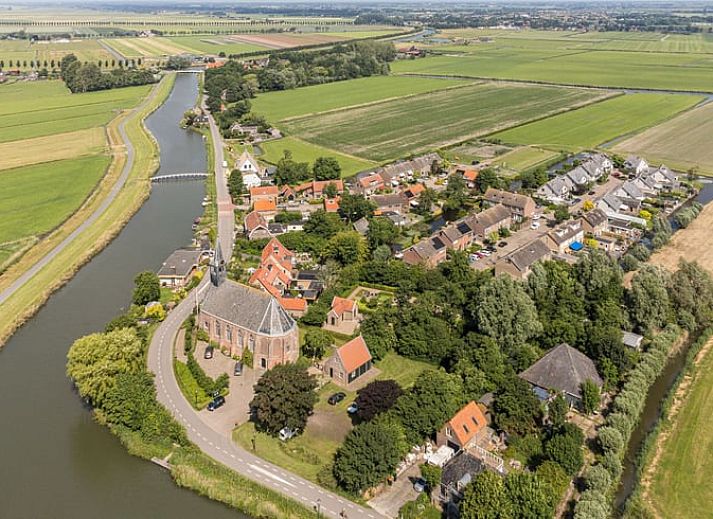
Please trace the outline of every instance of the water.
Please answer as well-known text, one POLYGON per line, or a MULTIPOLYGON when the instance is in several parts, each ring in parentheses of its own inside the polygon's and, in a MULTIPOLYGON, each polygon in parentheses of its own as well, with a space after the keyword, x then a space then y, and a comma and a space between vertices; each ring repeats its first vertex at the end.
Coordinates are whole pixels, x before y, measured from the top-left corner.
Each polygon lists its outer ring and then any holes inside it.
MULTIPOLYGON (((115 240, 88 264, 63 288, 54 294, 38 314, 17 332, 0 352, 0 519, 31 518, 112 519, 141 518, 246 518, 224 506, 177 487, 162 468, 129 455, 117 439, 105 428, 95 423, 88 409, 84 407, 65 374, 66 354, 71 343, 80 336, 103 329, 104 325, 129 304, 133 277, 140 270, 156 270, 173 249, 190 244, 192 220, 202 212, 203 183, 197 182, 156 184, 148 200, 115 240)), ((195 75, 180 74, 168 101, 146 121, 162 149, 160 174, 188 171, 204 171, 206 166, 205 148, 201 135, 179 129, 178 123, 183 113, 195 103, 198 83, 195 75)))

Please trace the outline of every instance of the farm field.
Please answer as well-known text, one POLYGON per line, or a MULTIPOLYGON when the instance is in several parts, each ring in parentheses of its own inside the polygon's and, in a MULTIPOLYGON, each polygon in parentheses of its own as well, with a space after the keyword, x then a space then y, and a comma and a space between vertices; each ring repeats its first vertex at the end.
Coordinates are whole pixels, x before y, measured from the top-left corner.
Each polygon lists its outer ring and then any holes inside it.
POLYGON ((190 48, 181 45, 167 38, 158 37, 146 38, 130 37, 132 38, 118 38, 101 40, 126 58, 137 58, 167 56, 184 54, 193 52, 190 48))
POLYGON ((495 46, 483 45, 471 54, 428 57, 422 59, 397 61, 392 66, 393 72, 399 74, 419 74, 482 78, 508 79, 588 86, 627 88, 640 88, 664 90, 713 92, 713 55, 703 54, 674 54, 606 51, 531 49, 529 45, 523 48, 499 48, 495 46))
POLYGON ((88 129, 18 141, 12 141, 0 143, 0 171, 27 165, 45 162, 49 162, 98 154, 104 150, 106 139, 104 129, 99 127, 88 129))
POLYGON ((65 43, 57 42, 41 42, 33 43, 28 40, 0 40, 0 59, 7 68, 20 69, 29 68, 29 61, 39 61, 41 65, 50 68, 53 59, 58 69, 60 60, 66 55, 71 53, 75 54, 80 61, 96 62, 100 60, 112 60, 112 55, 95 40, 85 39, 81 40, 77 39, 65 43), (13 63, 11 68, 9 62, 13 63))
POLYGON ((697 168, 699 173, 713 176, 713 147, 710 140, 713 135, 713 103, 708 103, 680 115, 664 123, 649 129, 618 144, 614 147, 614 151, 623 154, 638 154, 654 162, 663 162, 672 167, 683 171, 693 168, 697 168))
POLYGON ((510 152, 499 156, 491 161, 489 165, 497 167, 500 174, 509 175, 514 175, 546 163, 558 157, 560 153, 553 151, 534 147, 525 146, 517 148, 510 152))
POLYGON ((301 116, 389 99, 428 92, 468 84, 468 81, 431 78, 392 76, 375 76, 371 77, 330 83, 277 92, 262 93, 252 100, 253 111, 265 116, 271 123, 294 117, 301 116))
POLYGON ((492 136, 506 143, 537 145, 559 150, 574 151, 595 147, 621 136, 635 132, 665 121, 681 111, 690 108, 703 100, 704 96, 646 93, 634 93, 620 96, 496 134, 492 136))
POLYGON ((456 89, 438 91, 315 116, 309 116, 289 121, 286 126, 291 133, 305 140, 349 154, 380 161, 387 161, 414 153, 421 153, 481 135, 490 133, 596 100, 607 94, 591 90, 515 84, 489 84, 471 85, 456 89))
POLYGON ((264 153, 260 159, 270 163, 275 164, 283 157, 284 150, 289 150, 292 154, 292 158, 297 162, 308 162, 311 164, 319 157, 323 157, 330 156, 336 158, 342 167, 342 176, 347 177, 375 166, 374 162, 355 157, 348 156, 330 149, 319 146, 306 142, 294 137, 286 137, 281 139, 259 144, 264 153))
POLYGON ((713 489, 708 483, 713 474, 713 356, 710 351, 702 358, 696 369, 696 374, 686 398, 672 426, 671 434, 663 445, 663 452, 653 475, 647 497, 659 517, 670 519, 684 519, 710 517, 710 504, 713 500, 713 489))
POLYGON ((166 39, 181 47, 188 49, 196 53, 217 55, 222 52, 227 55, 266 50, 265 46, 254 44, 244 43, 236 41, 229 36, 222 36, 208 35, 206 36, 179 36, 167 38, 166 39))
POLYGON ((16 240, 46 233, 67 219, 86 198, 103 175, 109 163, 109 156, 94 156, 82 158, 22 167, 3 171, 0 175, 0 243, 16 240))
POLYGON ((119 110, 132 107, 150 91, 150 86, 132 87, 72 95, 60 81, 31 82, 24 82, 0 86, 0 142, 4 142, 38 137, 90 128, 104 125, 114 118, 119 110))

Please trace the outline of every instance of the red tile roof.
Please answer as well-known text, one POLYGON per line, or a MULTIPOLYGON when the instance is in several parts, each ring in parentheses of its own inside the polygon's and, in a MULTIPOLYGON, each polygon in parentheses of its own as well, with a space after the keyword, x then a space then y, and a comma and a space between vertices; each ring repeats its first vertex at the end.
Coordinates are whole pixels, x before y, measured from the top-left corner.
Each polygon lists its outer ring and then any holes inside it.
POLYGON ((327 212, 337 212, 339 209, 340 205, 338 197, 333 199, 324 199, 324 210, 327 212))
POLYGON ((255 229, 260 226, 266 227, 267 224, 264 218, 258 212, 254 211, 245 216, 244 225, 247 231, 249 232, 255 229))
POLYGON ((282 297, 277 300, 285 310, 290 311, 296 311, 298 312, 305 311, 307 307, 307 300, 300 298, 286 298, 282 297))
POLYGON ((349 311, 354 311, 356 304, 356 302, 352 300, 336 296, 332 299, 331 308, 337 315, 341 316, 344 312, 349 311))
POLYGON ((470 181, 474 181, 477 177, 478 175, 478 171, 476 170, 466 170, 463 174, 463 178, 466 180, 470 181))
POLYGON ((360 335, 338 348, 337 353, 344 368, 347 373, 351 373, 364 364, 372 359, 372 357, 366 344, 362 336, 360 335))
POLYGON ((265 212, 276 211, 277 207, 275 201, 271 200, 257 200, 253 205, 254 211, 261 212, 265 212))
POLYGON ((451 429, 462 447, 466 446, 471 439, 480 431, 487 426, 487 421, 480 407, 472 400, 449 420, 448 425, 451 429))
POLYGON ((250 197, 261 196, 273 196, 277 197, 279 193, 278 187, 273 185, 269 186, 262 186, 254 187, 250 188, 250 197))

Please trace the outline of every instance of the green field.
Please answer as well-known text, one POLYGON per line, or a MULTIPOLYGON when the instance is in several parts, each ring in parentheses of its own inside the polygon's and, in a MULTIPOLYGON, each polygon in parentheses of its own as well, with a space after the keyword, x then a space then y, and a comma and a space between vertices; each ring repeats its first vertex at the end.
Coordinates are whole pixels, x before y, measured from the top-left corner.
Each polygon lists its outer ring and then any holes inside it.
POLYGON ((311 114, 410 95, 429 92, 446 88, 467 84, 467 81, 427 78, 388 76, 376 76, 307 87, 283 91, 260 94, 252 101, 253 111, 265 116, 271 123, 289 118, 311 114))
POLYGON ((208 35, 210 36, 181 36, 166 38, 176 44, 194 51, 198 53, 217 55, 222 52, 227 55, 244 53, 248 52, 263 51, 266 47, 254 44, 243 43, 232 41, 225 37, 208 35))
POLYGON ((637 154, 643 156, 652 162, 665 163, 670 167, 685 171, 691 168, 697 169, 700 173, 713 176, 713 103, 708 103, 677 116, 670 120, 623 141, 614 146, 614 151, 623 154, 637 154))
POLYGON ((104 173, 109 163, 109 158, 105 156, 94 156, 78 159, 61 161, 6 170, 0 173, 0 243, 17 240, 35 235, 41 235, 50 231, 70 216, 90 193, 104 173))
POLYGON ((675 421, 671 435, 665 443, 663 452, 653 478, 649 494, 658 517, 687 519, 711 517, 710 503, 713 502, 713 488, 709 483, 713 475, 713 355, 709 352, 696 370, 697 374, 689 393, 675 421))
POLYGON ((704 96, 645 93, 635 93, 620 96, 565 113, 496 134, 492 137, 501 139, 504 143, 537 145, 559 150, 574 151, 595 147, 621 136, 636 132, 659 123, 672 117, 681 111, 689 108, 703 100, 704 96))
POLYGON ((59 63, 63 56, 72 53, 81 61, 97 62, 99 60, 112 60, 112 55, 95 40, 87 39, 81 40, 77 39, 65 43, 55 42, 48 43, 42 42, 32 42, 28 40, 0 40, 0 60, 4 62, 5 68, 20 69, 29 68, 29 61, 33 60, 50 69, 52 60, 55 60, 55 68, 59 68, 59 63), (9 67, 12 60, 13 66, 9 67))
POLYGON ((482 44, 471 54, 428 57, 423 59, 398 61, 391 66, 394 73, 426 74, 462 77, 510 79, 547 82, 561 84, 584 85, 629 88, 641 88, 713 92, 713 54, 675 54, 607 51, 533 49, 529 44, 523 47, 501 47, 482 44))
POLYGON ((131 87, 79 94, 71 94, 60 81, 45 81, 47 82, 22 83, 0 86, 0 142, 12 141, 61 133, 104 125, 117 115, 117 111, 134 106, 149 92, 150 86, 131 87))
POLYGON ((346 110, 291 120, 286 125, 292 134, 311 142, 352 155, 379 161, 386 161, 412 154, 421 153, 538 118, 581 104, 593 101, 604 94, 598 92, 581 89, 513 84, 477 84, 456 89, 438 91, 346 110))
POLYGON ((342 168, 342 176, 347 177, 368 169, 376 165, 373 162, 355 157, 348 156, 330 149, 312 144, 293 137, 286 137, 278 140, 260 144, 264 154, 260 156, 260 159, 270 163, 275 164, 283 157, 284 150, 289 150, 292 154, 293 161, 302 162, 309 162, 310 166, 317 158, 330 156, 336 158, 339 162, 342 168))
POLYGON ((498 169, 500 173, 506 176, 514 175, 523 171, 531 169, 551 161, 560 155, 558 152, 527 146, 523 146, 500 156, 493 160, 490 164, 498 169))

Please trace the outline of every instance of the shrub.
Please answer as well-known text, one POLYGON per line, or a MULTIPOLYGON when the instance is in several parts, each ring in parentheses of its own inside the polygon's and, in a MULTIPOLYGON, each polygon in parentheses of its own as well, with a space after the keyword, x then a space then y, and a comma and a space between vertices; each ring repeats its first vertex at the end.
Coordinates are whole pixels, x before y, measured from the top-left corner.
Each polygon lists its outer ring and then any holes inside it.
POLYGON ((604 453, 609 452, 613 452, 616 454, 621 454, 624 448, 624 440, 620 431, 611 426, 605 426, 599 429, 597 437, 599 445, 604 453))
POLYGON ((593 490, 605 494, 608 492, 612 481, 610 473, 602 465, 598 464, 599 465, 590 466, 587 471, 584 477, 584 483, 587 490, 593 490))

